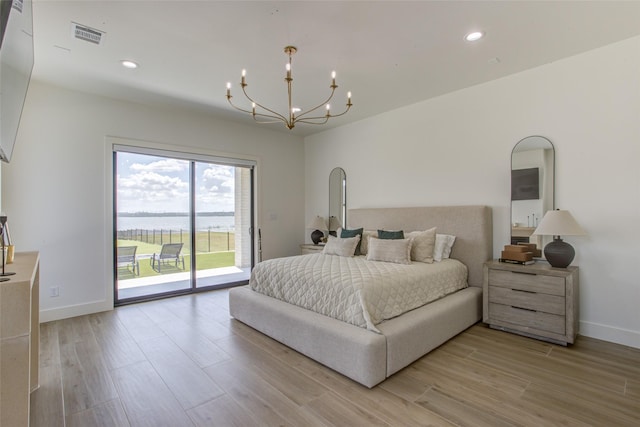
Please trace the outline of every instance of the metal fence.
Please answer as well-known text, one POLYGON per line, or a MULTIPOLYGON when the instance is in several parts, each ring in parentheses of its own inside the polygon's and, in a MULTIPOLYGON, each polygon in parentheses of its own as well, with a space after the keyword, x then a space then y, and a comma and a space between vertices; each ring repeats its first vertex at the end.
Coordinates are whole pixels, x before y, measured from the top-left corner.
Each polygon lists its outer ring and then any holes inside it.
MULTIPOLYGON (((180 229, 176 230, 166 229, 127 229, 127 230, 117 230, 117 239, 122 240, 129 240, 158 245, 162 245, 166 243, 185 243, 189 242, 190 236, 189 230, 180 229)), ((213 231, 210 229, 196 231, 196 250, 199 252, 208 252, 231 251, 235 250, 235 233, 232 231, 213 231)))

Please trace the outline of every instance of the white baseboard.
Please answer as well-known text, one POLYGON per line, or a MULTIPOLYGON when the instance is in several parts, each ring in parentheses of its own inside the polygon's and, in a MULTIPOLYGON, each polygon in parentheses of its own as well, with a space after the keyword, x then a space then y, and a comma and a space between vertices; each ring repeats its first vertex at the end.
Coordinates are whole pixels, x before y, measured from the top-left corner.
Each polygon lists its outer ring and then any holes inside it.
POLYGON ((579 334, 585 336, 640 349, 640 332, 600 324, 591 322, 581 321, 580 326, 579 334))
POLYGON ((102 301, 97 301, 89 303, 44 310, 40 310, 40 323, 43 323, 58 320, 89 314, 112 310, 114 305, 109 301, 102 301))

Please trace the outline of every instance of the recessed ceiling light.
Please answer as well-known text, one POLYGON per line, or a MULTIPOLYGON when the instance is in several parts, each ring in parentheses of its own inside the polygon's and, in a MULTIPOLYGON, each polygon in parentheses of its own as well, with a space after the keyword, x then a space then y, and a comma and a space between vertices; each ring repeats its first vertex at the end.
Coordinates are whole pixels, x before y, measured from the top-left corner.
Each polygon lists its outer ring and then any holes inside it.
POLYGON ((480 39, 484 36, 484 33, 482 32, 476 31, 478 32, 472 32, 470 33, 465 36, 465 40, 470 41, 476 41, 480 39))
POLYGON ((125 68, 134 69, 138 68, 138 64, 136 62, 129 60, 122 60, 121 63, 125 68))

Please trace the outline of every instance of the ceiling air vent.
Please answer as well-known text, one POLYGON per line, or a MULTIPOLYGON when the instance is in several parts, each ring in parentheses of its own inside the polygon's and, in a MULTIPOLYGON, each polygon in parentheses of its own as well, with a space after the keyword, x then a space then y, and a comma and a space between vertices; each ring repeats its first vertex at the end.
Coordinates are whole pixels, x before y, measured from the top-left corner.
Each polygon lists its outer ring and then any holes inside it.
POLYGON ((99 45, 102 43, 105 34, 104 32, 87 26, 72 22, 72 29, 73 37, 82 40, 99 45))
POLYGON ((23 5, 24 1, 22 0, 13 0, 12 4, 12 8, 21 13, 23 12, 23 5))

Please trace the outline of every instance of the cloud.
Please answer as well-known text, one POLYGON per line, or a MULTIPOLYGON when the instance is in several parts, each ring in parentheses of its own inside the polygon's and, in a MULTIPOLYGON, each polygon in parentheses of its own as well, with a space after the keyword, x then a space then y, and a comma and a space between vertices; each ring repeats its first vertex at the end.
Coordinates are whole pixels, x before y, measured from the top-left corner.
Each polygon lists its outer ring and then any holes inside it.
POLYGON ((235 168, 230 166, 211 165, 203 171, 199 184, 197 195, 198 211, 230 211, 234 210, 235 188, 235 168))
MULTIPOLYGON (((117 177, 118 212, 187 212, 189 208, 189 161, 174 159, 162 159, 151 163, 135 162, 130 166, 122 165, 118 168, 122 174, 117 177)), ((235 168, 230 166, 196 163, 197 182, 196 201, 196 208, 197 212, 212 211, 233 211, 235 207, 235 168)))
POLYGON ((169 172, 180 172, 188 170, 189 166, 189 162, 185 160, 173 159, 165 159, 157 161, 146 164, 140 163, 135 163, 130 166, 130 169, 137 172, 147 171, 168 173, 169 172))
POLYGON ((200 189, 208 193, 221 194, 226 194, 230 193, 233 194, 235 185, 234 167, 228 166, 212 165, 203 171, 201 182, 200 189))
MULTIPOLYGON (((148 204, 155 204, 162 203, 164 211, 183 211, 188 208, 189 192, 189 184, 178 177, 173 177, 149 171, 144 171, 127 177, 118 177, 118 202, 120 211, 130 211, 129 205, 136 206, 133 210, 146 210, 143 207, 148 204)), ((149 206, 150 210, 156 210, 149 206)))

